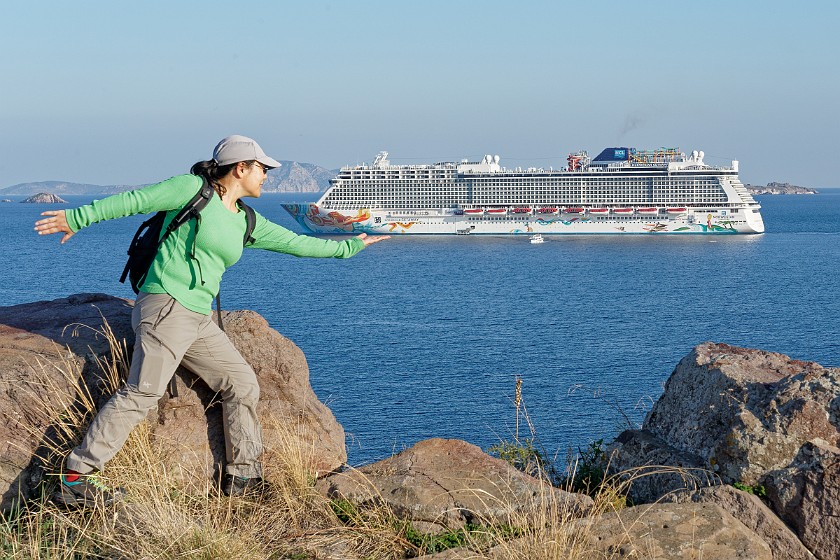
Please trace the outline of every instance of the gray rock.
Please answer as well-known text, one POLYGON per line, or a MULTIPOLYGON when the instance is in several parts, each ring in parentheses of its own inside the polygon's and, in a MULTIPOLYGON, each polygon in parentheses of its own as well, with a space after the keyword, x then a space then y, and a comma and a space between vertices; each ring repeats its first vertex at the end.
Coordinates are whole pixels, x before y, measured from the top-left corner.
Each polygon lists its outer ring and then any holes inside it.
POLYGON ((592 551, 585 557, 589 559, 642 558, 649 560, 697 559, 704 558, 719 560, 770 560, 772 555, 768 545, 757 535, 720 507, 709 503, 686 503, 682 504, 657 504, 632 507, 591 520, 584 520, 577 523, 592 523, 587 532, 592 551))
MULTIPOLYGON (((92 401, 99 407, 109 398, 96 360, 110 358, 110 346, 99 332, 105 318, 118 339, 125 339, 130 349, 133 345, 133 332, 129 321, 134 302, 101 294, 82 294, 52 301, 0 308, 0 440, 3 454, 0 463, 0 509, 7 511, 19 496, 28 498, 44 476, 44 468, 61 459, 50 453, 51 441, 78 438, 78 433, 63 434, 58 415, 81 404, 80 394, 90 393, 92 401), (59 412, 51 415, 48 408, 59 412)), ((223 314, 228 335, 258 375, 262 396, 257 410, 264 425, 266 449, 282 449, 286 435, 275 430, 283 422, 292 427, 290 438, 299 442, 301 449, 309 450, 309 466, 322 473, 334 470, 346 461, 343 430, 327 407, 318 401, 309 384, 307 363, 300 349, 269 327, 260 315, 246 310, 223 314)), ((179 397, 164 396, 147 418, 153 437, 172 443, 168 462, 185 476, 211 477, 225 455, 220 403, 206 385, 189 372, 180 368, 176 374, 179 397)))
MULTIPOLYGON (((840 532, 839 515, 840 492, 837 488, 837 447, 840 437, 840 369, 823 367, 816 363, 793 360, 781 354, 733 347, 725 344, 703 343, 681 361, 666 384, 664 394, 654 406, 643 424, 643 432, 626 434, 610 448, 616 452, 614 464, 623 468, 656 464, 692 465, 692 456, 703 467, 716 473, 724 483, 765 484, 773 509, 793 528, 801 543, 819 558, 840 558, 840 532)), ((773 523, 761 522, 767 532, 765 537, 779 551, 790 538, 781 528, 777 534, 773 523)), ((655 485, 642 486, 638 494, 651 501, 658 498, 655 485)), ((806 557, 800 548, 791 546, 791 557, 806 557)), ((674 489, 666 483, 661 494, 674 489)))
POLYGON ((700 457, 708 468, 718 474, 725 483, 742 482, 753 485, 765 472, 787 466, 805 442, 817 436, 835 445, 840 441, 839 419, 840 369, 823 367, 816 363, 793 360, 781 354, 710 343, 700 344, 680 362, 666 384, 664 393, 654 406, 642 426, 669 445, 700 457))
POLYGON ((697 491, 685 491, 672 493, 663 497, 661 503, 712 503, 718 505, 759 536, 769 546, 774 560, 811 560, 815 558, 791 530, 770 509, 761 499, 756 496, 727 485, 721 485, 701 489, 697 491))
POLYGON ((621 477, 627 494, 634 503, 650 503, 671 492, 696 489, 719 484, 719 478, 707 468, 702 458, 672 446, 645 430, 626 430, 618 436, 616 440, 607 447, 607 453, 610 458, 610 469, 621 477))
POLYGON ((399 517, 411 520, 418 529, 428 532, 459 529, 468 523, 500 523, 511 524, 517 519, 544 511, 546 507, 554 507, 571 515, 581 515, 593 505, 589 496, 569 493, 552 487, 517 470, 504 461, 489 456, 476 446, 460 440, 429 439, 422 441, 395 456, 353 471, 334 474, 318 482, 318 489, 331 499, 342 498, 365 507, 386 504, 399 517))
POLYGON ((67 201, 61 198, 54 194, 41 192, 29 197, 21 201, 23 203, 67 203, 67 201))
POLYGON ((767 489, 768 497, 776 512, 795 529, 803 543, 821 560, 840 560, 840 449, 818 439, 804 445, 790 467, 769 472, 763 481, 767 489))

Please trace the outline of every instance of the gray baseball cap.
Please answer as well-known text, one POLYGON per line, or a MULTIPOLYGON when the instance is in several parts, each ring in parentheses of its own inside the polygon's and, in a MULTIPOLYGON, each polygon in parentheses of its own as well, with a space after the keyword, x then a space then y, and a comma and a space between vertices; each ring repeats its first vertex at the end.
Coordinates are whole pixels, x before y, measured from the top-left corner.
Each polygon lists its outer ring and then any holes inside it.
POLYGON ((239 135, 231 135, 221 140, 216 146, 213 153, 213 158, 220 166, 233 164, 243 161, 256 161, 262 164, 268 168, 278 168, 282 164, 272 158, 268 157, 254 139, 239 135))

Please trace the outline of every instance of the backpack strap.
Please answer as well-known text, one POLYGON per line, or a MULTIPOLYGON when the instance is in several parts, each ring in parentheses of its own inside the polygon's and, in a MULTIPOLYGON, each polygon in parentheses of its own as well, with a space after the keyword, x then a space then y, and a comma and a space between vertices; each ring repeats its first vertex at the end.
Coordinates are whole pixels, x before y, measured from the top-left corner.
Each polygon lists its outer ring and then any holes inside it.
POLYGON ((253 244, 257 241, 252 236, 256 223, 255 210, 240 200, 236 202, 241 210, 245 212, 246 216, 246 229, 243 240, 243 247, 253 244))
POLYGON ((202 176, 202 187, 178 213, 177 213, 169 224, 161 237, 159 247, 169 234, 193 218, 200 220, 200 212, 204 209, 215 194, 215 190, 202 176))

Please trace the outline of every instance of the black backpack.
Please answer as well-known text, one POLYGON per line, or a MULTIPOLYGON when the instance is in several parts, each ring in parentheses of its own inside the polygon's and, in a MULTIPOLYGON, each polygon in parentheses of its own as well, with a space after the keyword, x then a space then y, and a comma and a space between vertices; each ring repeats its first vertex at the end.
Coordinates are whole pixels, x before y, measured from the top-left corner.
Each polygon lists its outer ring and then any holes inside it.
MULTIPOLYGON (((194 217, 200 223, 200 213, 216 193, 215 189, 202 178, 203 182, 202 187, 176 215, 161 234, 166 215, 166 211, 157 212, 154 216, 143 222, 137 230, 128 250, 128 259, 119 281, 124 284, 128 277, 134 293, 139 293, 139 289, 145 280, 152 263, 161 246, 171 233, 194 217)), ((237 201, 238 206, 246 213, 246 229, 243 241, 243 247, 255 241, 252 235, 255 225, 255 215, 254 210, 243 202, 237 201)), ((219 305, 219 294, 216 298, 220 327, 221 321, 219 305)))

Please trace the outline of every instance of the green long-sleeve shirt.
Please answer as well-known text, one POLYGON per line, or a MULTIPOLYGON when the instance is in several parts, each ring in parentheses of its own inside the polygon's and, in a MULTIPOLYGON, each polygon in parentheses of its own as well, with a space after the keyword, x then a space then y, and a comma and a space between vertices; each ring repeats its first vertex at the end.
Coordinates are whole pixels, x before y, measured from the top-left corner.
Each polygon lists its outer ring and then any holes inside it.
MULTIPOLYGON (((188 309, 203 314, 210 314, 212 301, 219 290, 220 281, 225 270, 237 262, 242 254, 246 220, 245 212, 233 213, 226 208, 218 196, 214 196, 201 213, 200 223, 193 219, 174 231, 163 244, 153 262, 141 291, 151 293, 167 293, 188 309), (195 242, 194 260, 190 257, 195 242)), ((192 175, 181 175, 141 189, 121 193, 66 212, 68 225, 74 232, 99 221, 143 213, 167 211, 166 225, 175 215, 201 188, 202 178, 192 175)), ((340 242, 298 235, 270 221, 256 212, 256 223, 252 236, 256 241, 247 247, 262 249, 304 257, 326 257, 349 258, 365 247, 363 240, 354 237, 340 242)))

